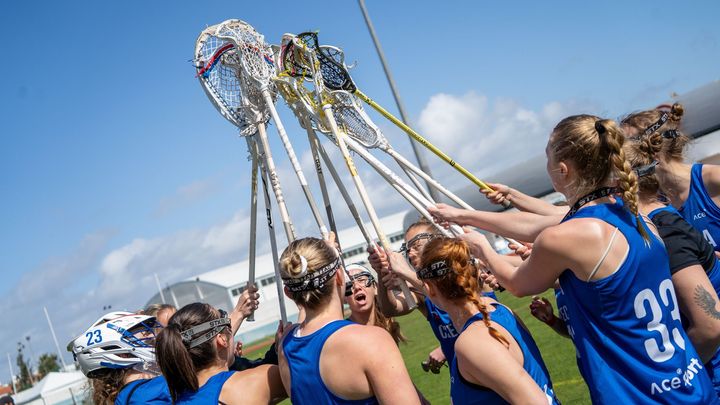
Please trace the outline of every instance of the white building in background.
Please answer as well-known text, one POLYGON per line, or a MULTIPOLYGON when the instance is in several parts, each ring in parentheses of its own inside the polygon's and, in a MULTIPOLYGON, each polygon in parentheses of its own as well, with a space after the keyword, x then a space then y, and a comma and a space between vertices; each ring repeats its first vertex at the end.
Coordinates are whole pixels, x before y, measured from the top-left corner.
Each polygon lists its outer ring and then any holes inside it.
MULTIPOLYGON (((158 292, 146 304, 162 303, 164 298, 166 303, 174 305, 179 308, 192 302, 207 302, 215 307, 230 311, 248 283, 249 261, 245 260, 223 267, 209 271, 165 287, 162 295, 158 292)), ((244 342, 250 342, 273 333, 280 318, 277 283, 274 272, 274 265, 270 253, 256 257, 256 282, 260 295, 260 305, 255 314, 255 322, 243 322, 238 333, 244 342)), ((367 258, 365 241, 357 226, 339 231, 338 237, 343 249, 343 256, 346 263, 366 262, 367 258)), ((394 250, 399 249, 403 242, 406 216, 412 223, 418 218, 417 214, 412 215, 407 211, 381 218, 380 222, 389 239, 394 250)), ((297 317, 298 309, 292 301, 284 297, 288 318, 293 321, 297 317)), ((369 223, 365 226, 374 235, 372 225, 369 223)), ((281 247, 286 246, 281 242, 281 247)))

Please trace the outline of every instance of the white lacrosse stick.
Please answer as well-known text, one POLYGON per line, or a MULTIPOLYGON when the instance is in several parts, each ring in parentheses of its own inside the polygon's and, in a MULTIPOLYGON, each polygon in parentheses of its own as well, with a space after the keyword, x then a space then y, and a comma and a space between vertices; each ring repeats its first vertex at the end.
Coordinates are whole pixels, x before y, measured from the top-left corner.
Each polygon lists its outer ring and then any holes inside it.
MULTIPOLYGON (((275 75, 275 66, 271 47, 264 41, 264 37, 248 24, 239 20, 228 20, 219 25, 217 36, 233 44, 241 61, 242 71, 237 73, 247 78, 244 82, 250 83, 256 91, 247 91, 251 102, 258 106, 264 105, 275 123, 278 134, 282 142, 320 231, 323 239, 328 239, 328 230, 318 209, 298 160, 283 124, 280 119, 274 104, 276 92, 271 80, 275 75), (262 99, 253 99, 258 93, 262 99)), ((264 151, 269 152, 269 144, 261 138, 264 151)))
MULTIPOLYGON (((243 77, 236 75, 234 67, 239 67, 239 59, 231 44, 213 35, 218 26, 212 26, 203 31, 196 41, 195 56, 195 65, 202 88, 221 115, 239 128, 241 136, 245 137, 248 144, 248 149, 253 159, 251 199, 251 219, 249 257, 249 285, 255 285, 256 232, 257 228, 257 167, 262 167, 267 215, 276 279, 280 279, 279 267, 277 261, 278 255, 267 187, 268 167, 273 167, 269 177, 274 180, 273 188, 289 242, 294 239, 294 232, 274 169, 271 157, 266 153, 261 154, 251 136, 256 133, 265 134, 265 124, 270 116, 264 115, 253 106, 248 104, 243 92, 250 86, 242 86, 243 77)), ((287 320, 283 294, 281 290, 278 295, 278 299, 283 323, 287 320)), ((253 320, 252 316, 247 320, 253 320)))
POLYGON ((260 148, 263 152, 263 165, 267 171, 278 206, 288 242, 295 240, 295 232, 289 215, 267 139, 265 123, 270 119, 269 112, 264 108, 258 108, 258 104, 252 100, 258 100, 261 96, 257 94, 256 88, 248 82, 249 78, 241 73, 242 60, 235 44, 218 36, 218 32, 222 27, 222 23, 208 27, 201 33, 196 42, 194 63, 197 70, 197 75, 204 90, 215 107, 225 118, 239 128, 241 136, 248 136, 256 134, 260 140, 260 148))
MULTIPOLYGON (((308 49, 295 38, 286 34, 283 39, 283 63, 295 57, 297 62, 303 61, 310 62, 306 65, 313 80, 315 93, 321 107, 323 115, 328 126, 335 139, 348 168, 358 193, 372 223, 382 247, 387 251, 391 250, 390 242, 381 227, 379 219, 357 170, 346 143, 346 135, 338 129, 332 110, 331 104, 327 101, 320 71, 315 66, 319 67, 315 59, 314 52, 308 49)), ((407 304, 411 309, 417 305, 413 296, 405 282, 400 283, 407 304)))

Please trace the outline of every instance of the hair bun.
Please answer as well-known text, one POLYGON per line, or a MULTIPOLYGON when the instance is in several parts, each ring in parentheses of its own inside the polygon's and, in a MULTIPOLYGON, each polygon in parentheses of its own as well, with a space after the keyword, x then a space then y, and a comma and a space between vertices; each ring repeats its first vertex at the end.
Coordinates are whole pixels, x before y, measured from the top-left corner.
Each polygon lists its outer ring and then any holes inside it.
POLYGON ((684 107, 679 103, 675 103, 671 106, 670 113, 670 119, 675 122, 679 122, 683 116, 684 114, 684 107))

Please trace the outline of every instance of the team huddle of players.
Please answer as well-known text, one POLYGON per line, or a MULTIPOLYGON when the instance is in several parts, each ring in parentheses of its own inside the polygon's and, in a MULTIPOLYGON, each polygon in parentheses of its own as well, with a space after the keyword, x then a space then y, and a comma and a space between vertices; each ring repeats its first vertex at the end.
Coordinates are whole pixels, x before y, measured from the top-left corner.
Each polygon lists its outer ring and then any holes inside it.
POLYGON ((428 209, 435 222, 421 220, 406 230, 403 254, 370 247, 368 260, 372 270, 359 265, 344 265, 333 239, 302 238, 290 243, 279 259, 285 293, 300 309, 298 324, 279 325, 275 343, 263 360, 252 362, 239 358, 234 336, 242 321, 258 307, 256 288, 247 288, 230 314, 203 303, 189 304, 165 319, 153 314, 108 314, 72 343, 72 350, 83 372, 92 379, 96 403, 137 404, 153 403, 204 404, 275 403, 287 398, 298 404, 415 404, 428 402, 411 381, 397 345, 405 340, 394 318, 418 309, 426 317, 440 345, 422 366, 435 372, 446 362, 450 370, 450 398, 453 404, 560 404, 540 351, 525 326, 511 310, 499 302, 493 290, 504 289, 514 296, 531 296, 555 289, 558 316, 547 299, 533 298, 531 313, 574 343, 578 367, 595 404, 720 404, 720 308, 719 304, 720 268, 715 240, 720 240, 720 166, 684 163, 683 152, 690 139, 680 130, 683 107, 677 104, 634 113, 617 122, 589 115, 570 116, 556 124, 546 146, 547 170, 555 189, 565 196, 568 206, 555 206, 500 184, 486 196, 497 204, 509 201, 519 210, 496 213, 460 209, 441 204, 428 209), (470 226, 524 242, 512 255, 499 254, 482 234, 470 226), (463 225, 466 233, 453 238, 442 236, 437 227, 463 225), (409 285, 412 297, 402 295, 400 283, 409 285), (346 320, 343 305, 349 305, 351 316, 346 320))

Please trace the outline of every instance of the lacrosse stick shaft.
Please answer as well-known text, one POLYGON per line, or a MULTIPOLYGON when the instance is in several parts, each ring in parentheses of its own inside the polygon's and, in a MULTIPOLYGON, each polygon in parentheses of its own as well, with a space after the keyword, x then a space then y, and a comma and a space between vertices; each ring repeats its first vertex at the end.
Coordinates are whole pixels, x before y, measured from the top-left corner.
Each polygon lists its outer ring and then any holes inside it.
MULTIPOLYGON (((249 252, 249 267, 248 284, 254 286, 255 284, 256 248, 257 216, 257 190, 258 186, 257 182, 258 168, 258 154, 257 147, 253 140, 247 137, 248 150, 251 155, 252 162, 251 183, 251 210, 249 252)), ((246 318, 249 321, 254 321, 254 312, 246 318)))
POLYGON ((415 176, 407 167, 401 165, 400 167, 413 184, 417 190, 421 192, 426 198, 430 200, 434 200, 434 198, 430 195, 432 191, 425 188, 415 176))
MULTIPOLYGON (((363 183, 358 174, 354 163, 349 153, 345 140, 345 135, 338 130, 336 122, 332 112, 332 107, 328 104, 324 104, 322 107, 324 114, 337 141, 339 147, 347 166, 357 190, 378 236, 381 246, 387 251, 391 250, 390 242, 381 227, 379 219, 371 202, 363 183)), ((411 309, 417 306, 416 302, 406 283, 399 283, 404 294, 406 302, 411 309)))
MULTIPOLYGON (((490 191, 494 191, 493 189, 443 152, 411 128, 363 93, 358 89, 353 93, 365 102, 386 118, 404 131, 414 139, 432 152, 437 156, 454 168, 475 184, 482 189, 490 191)), ((506 206, 509 207, 509 202, 506 206)))
MULTIPOLYGON (((406 183, 396 174, 390 169, 376 158, 365 148, 352 138, 347 138, 347 144, 350 149, 357 154, 364 160, 394 188, 419 212, 441 231, 445 236, 453 236, 448 231, 433 221, 432 217, 426 209, 429 206, 434 205, 433 201, 428 199, 406 183)), ((462 233, 462 229, 458 225, 453 225, 451 231, 456 234, 462 233)))
POLYGON ((286 205, 270 149, 265 124, 261 122, 257 126, 258 130, 257 135, 260 141, 259 150, 263 157, 263 169, 267 172, 273 192, 274 193, 288 242, 289 244, 296 239, 296 235, 286 205))
MULTIPOLYGON (((400 154, 389 148, 384 151, 392 156, 401 167, 405 167, 414 173, 418 174, 422 178, 430 185, 435 188, 463 208, 471 210, 475 210, 473 207, 439 183, 426 173, 406 159, 400 154)), ((508 242, 520 245, 518 242, 511 238, 505 238, 508 242)), ((453 233, 458 235, 464 232, 458 233, 458 229, 452 229, 453 233)))
POLYGON ((321 190, 321 192, 330 228, 335 234, 336 240, 341 246, 337 228, 328 191, 324 173, 322 167, 321 159, 318 150, 318 145, 319 143, 309 120, 303 118, 303 126, 305 127, 317 175, 321 190))
POLYGON ((297 176, 304 194, 309 205, 313 216, 318 226, 323 239, 328 239, 328 230, 312 195, 306 179, 285 129, 276 110, 270 93, 266 86, 262 90, 262 94, 271 116, 276 125, 277 131, 286 151, 292 166, 297 176))
POLYGON ((370 247, 374 244, 373 239, 366 227, 353 201, 332 162, 323 147, 320 143, 317 136, 313 131, 313 137, 318 147, 318 151, 332 177, 352 215, 366 242, 370 247))
POLYGON ((271 247, 271 251, 276 281, 276 286, 278 297, 278 302, 280 309, 280 315, 284 326, 287 322, 287 315, 285 306, 283 286, 281 279, 279 264, 279 255, 276 237, 272 217, 272 208, 268 187, 268 172, 265 166, 261 163, 262 180, 263 184, 264 197, 269 235, 271 247))

